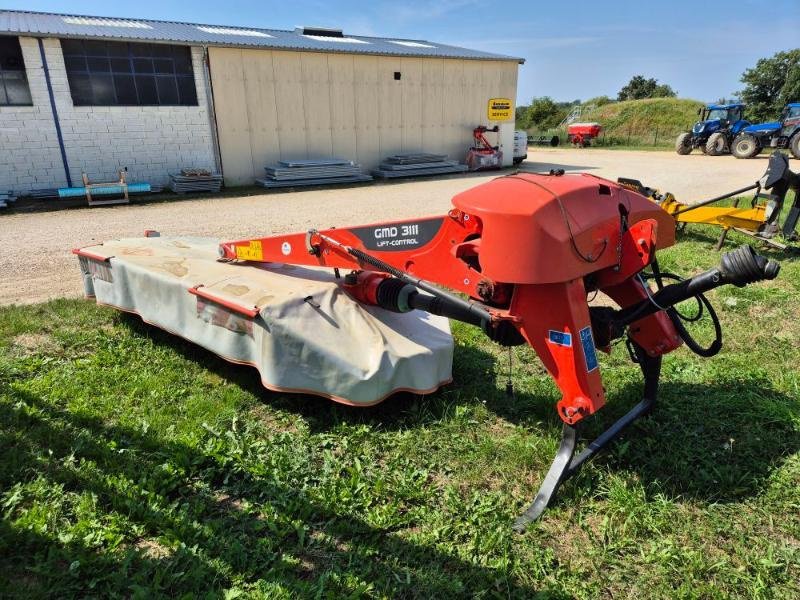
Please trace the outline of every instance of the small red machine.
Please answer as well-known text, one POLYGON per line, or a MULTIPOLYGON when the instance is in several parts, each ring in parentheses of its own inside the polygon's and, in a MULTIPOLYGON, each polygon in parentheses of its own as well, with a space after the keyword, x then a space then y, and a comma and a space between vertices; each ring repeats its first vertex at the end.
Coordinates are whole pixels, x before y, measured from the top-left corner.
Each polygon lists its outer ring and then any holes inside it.
POLYGON ((498 145, 493 146, 485 136, 485 133, 490 132, 496 133, 499 132, 499 126, 495 125, 492 129, 482 125, 477 127, 473 131, 473 144, 468 151, 466 161, 466 163, 470 171, 501 169, 503 160, 503 154, 498 145))
POLYGON ((601 132, 602 128, 600 124, 592 122, 593 123, 573 123, 568 126, 568 139, 574 146, 586 147, 590 145, 592 139, 597 138, 601 132))
POLYGON ((534 502, 515 524, 520 530, 543 513, 561 483, 633 421, 654 407, 662 357, 685 342, 700 355, 711 356, 722 346, 718 320, 703 292, 724 284, 742 285, 778 276, 779 265, 756 254, 748 245, 724 255, 719 266, 689 279, 665 284, 673 276, 659 272, 655 251, 674 244, 675 220, 652 201, 613 182, 587 174, 565 174, 561 171, 547 175, 517 174, 500 177, 455 196, 452 209, 445 215, 402 221, 226 242, 219 246, 221 260, 287 263, 351 270, 341 279, 341 286, 360 302, 400 313, 417 309, 479 326, 493 341, 505 346, 528 344, 535 350, 563 395, 555 408, 564 425, 561 446, 534 502), (576 456, 578 426, 606 403, 596 350, 610 352, 612 340, 624 338, 633 361, 639 364, 644 376, 644 399, 576 456), (704 303, 719 335, 710 348, 702 348, 690 337, 673 305, 693 297, 704 303), (599 290, 614 300, 620 307, 589 306, 587 295, 599 290), (466 299, 436 286, 461 292, 466 299))

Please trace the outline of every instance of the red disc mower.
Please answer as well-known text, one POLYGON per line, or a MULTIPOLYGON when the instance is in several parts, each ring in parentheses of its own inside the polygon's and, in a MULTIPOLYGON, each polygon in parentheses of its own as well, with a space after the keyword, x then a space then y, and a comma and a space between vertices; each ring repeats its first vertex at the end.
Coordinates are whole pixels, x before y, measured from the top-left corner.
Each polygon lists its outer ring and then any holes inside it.
POLYGON ((725 254, 717 267, 684 280, 660 272, 655 251, 675 244, 675 220, 647 197, 589 173, 564 175, 562 170, 548 175, 516 174, 500 177, 455 196, 448 214, 416 219, 225 242, 219 246, 220 259, 238 264, 282 263, 350 270, 338 280, 342 288, 360 303, 396 312, 424 311, 462 321, 481 328, 492 341, 505 346, 528 344, 534 349, 562 393, 554 409, 564 424, 560 448, 533 503, 515 523, 518 530, 542 514, 561 483, 578 471, 581 465, 617 437, 625 427, 655 407, 662 357, 685 343, 701 356, 712 356, 721 348, 721 328, 705 292, 722 285, 742 286, 778 276, 779 265, 756 254, 749 245, 725 254), (632 361, 639 365, 644 377, 643 400, 576 455, 579 426, 606 404, 597 351, 610 352, 616 339, 624 339, 632 361), (706 307, 718 335, 706 349, 691 339, 674 305, 693 297, 706 307), (600 290, 619 306, 589 306, 586 295, 600 290))

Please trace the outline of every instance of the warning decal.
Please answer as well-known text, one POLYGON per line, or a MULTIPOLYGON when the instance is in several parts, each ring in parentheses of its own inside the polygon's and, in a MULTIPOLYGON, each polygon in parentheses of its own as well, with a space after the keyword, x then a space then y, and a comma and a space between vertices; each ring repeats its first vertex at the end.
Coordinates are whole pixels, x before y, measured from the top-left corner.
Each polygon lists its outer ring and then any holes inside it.
POLYGON ((548 338, 551 343, 562 346, 567 347, 571 347, 572 343, 571 334, 565 332, 553 330, 549 330, 548 334, 548 338))
POLYGON ((580 330, 579 334, 587 369, 590 372, 594 370, 598 367, 598 361, 595 347, 591 330, 591 327, 588 326, 580 330))
POLYGON ((248 245, 238 245, 235 247, 237 259, 257 261, 263 260, 263 254, 262 245, 260 240, 251 240, 248 245))

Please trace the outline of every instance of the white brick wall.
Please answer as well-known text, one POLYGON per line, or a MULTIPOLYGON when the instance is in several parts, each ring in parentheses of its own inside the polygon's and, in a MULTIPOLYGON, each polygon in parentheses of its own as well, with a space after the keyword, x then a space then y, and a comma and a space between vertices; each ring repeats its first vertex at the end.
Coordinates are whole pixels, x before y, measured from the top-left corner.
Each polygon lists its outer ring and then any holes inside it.
MULTIPOLYGON (((44 39, 44 45, 68 162, 74 185, 79 185, 84 171, 95 181, 115 180, 118 169, 128 167, 128 180, 164 184, 168 182, 168 173, 177 171, 183 167, 200 167, 214 169, 214 157, 201 48, 191 48, 199 106, 141 107, 75 107, 72 103, 59 39, 44 39)), ((40 187, 58 187, 66 184, 37 42, 31 38, 20 38, 34 103, 34 107, 0 107, 0 190, 9 188, 19 191, 40 187)))
POLYGON ((14 190, 23 191, 35 188, 65 186, 66 181, 39 51, 38 44, 34 38, 19 38, 33 103, 31 107, 20 107, 0 106, 0 191, 14 190))

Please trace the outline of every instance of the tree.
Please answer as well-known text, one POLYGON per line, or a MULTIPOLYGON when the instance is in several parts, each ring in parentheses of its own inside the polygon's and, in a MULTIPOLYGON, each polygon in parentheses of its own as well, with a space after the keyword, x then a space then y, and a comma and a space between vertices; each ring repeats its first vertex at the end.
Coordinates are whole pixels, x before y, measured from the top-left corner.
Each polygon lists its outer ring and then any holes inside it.
POLYGON ((551 97, 546 96, 533 99, 526 112, 524 120, 528 125, 529 128, 542 129, 548 129, 556 127, 567 115, 573 103, 569 102, 555 102, 551 97))
POLYGON ((759 59, 754 67, 745 70, 740 81, 745 84, 745 88, 738 94, 748 106, 748 114, 751 120, 760 121, 770 121, 776 119, 786 102, 800 101, 800 48, 787 51, 779 52, 772 57, 759 59))
POLYGON ((526 106, 516 106, 515 111, 515 119, 517 128, 525 129, 529 126, 525 124, 525 117, 528 107, 526 106))
POLYGON ((619 91, 618 96, 619 101, 664 97, 674 97, 678 94, 668 85, 664 84, 658 84, 658 80, 654 78, 648 79, 641 75, 636 75, 619 91))
POLYGON ((594 97, 587 100, 584 104, 586 106, 593 106, 598 107, 606 105, 615 102, 609 96, 605 95, 594 97))
POLYGON ((654 89, 650 97, 655 98, 667 98, 676 97, 677 93, 667 84, 658 84, 654 89))

